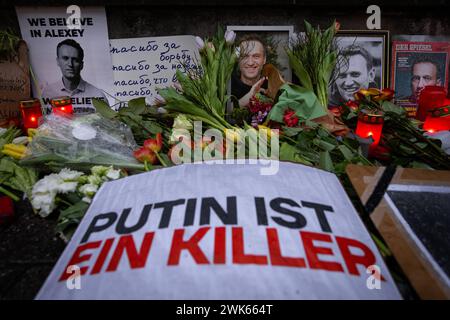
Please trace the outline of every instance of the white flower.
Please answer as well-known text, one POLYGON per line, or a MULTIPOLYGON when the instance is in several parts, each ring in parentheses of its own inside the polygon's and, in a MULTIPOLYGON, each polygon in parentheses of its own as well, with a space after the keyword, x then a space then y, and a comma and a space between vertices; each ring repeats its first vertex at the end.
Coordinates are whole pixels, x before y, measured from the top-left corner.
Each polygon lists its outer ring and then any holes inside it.
POLYGON ((120 170, 116 170, 111 167, 110 168, 107 172, 106 175, 106 177, 111 180, 116 180, 120 178, 120 172, 121 172, 120 170))
POLYGON ((90 197, 86 196, 82 198, 82 202, 83 201, 87 203, 91 203, 92 199, 90 197))
POLYGON ((47 217, 55 208, 56 207, 55 202, 56 192, 49 192, 45 193, 37 193, 36 195, 34 192, 31 201, 31 203, 34 209, 40 211, 37 213, 43 217, 47 217))
POLYGON ((55 190, 59 193, 66 193, 75 191, 77 187, 78 183, 79 182, 63 182, 59 184, 57 190, 55 190))
POLYGON ((168 113, 167 112, 167 110, 165 108, 161 107, 160 106, 157 110, 157 113, 162 114, 168 113))
POLYGON ((192 130, 193 128, 192 122, 188 119, 186 115, 182 114, 180 114, 174 119, 173 128, 177 129, 181 129, 192 130))
POLYGON ((86 184, 82 186, 79 189, 80 192, 85 195, 91 197, 97 192, 98 188, 98 186, 93 184, 86 184))
POLYGON ((74 171, 67 168, 63 168, 59 173, 58 175, 65 181, 70 180, 72 181, 78 179, 81 175, 82 177, 83 173, 78 171, 74 171))
POLYGON ((106 173, 109 169, 109 167, 103 166, 94 166, 91 168, 91 172, 93 175, 102 176, 106 175, 106 173))
POLYGON ((235 32, 231 30, 227 30, 225 33, 224 37, 227 43, 228 44, 230 45, 234 43, 236 37, 236 33, 235 32))
POLYGON ((51 191, 55 191, 58 189, 58 185, 62 182, 62 180, 59 175, 55 174, 50 174, 41 179, 34 185, 32 190, 32 194, 39 193, 46 193, 51 191))
POLYGON ((204 42, 200 37, 196 36, 195 39, 196 45, 199 50, 203 50, 205 46, 205 43, 204 42))
POLYGON ((161 96, 162 95, 156 94, 154 100, 154 104, 157 106, 165 105, 166 104, 166 100, 161 96))
POLYGON ((88 176, 88 182, 89 184, 98 186, 102 184, 103 182, 103 180, 101 176, 95 175, 92 175, 88 176))

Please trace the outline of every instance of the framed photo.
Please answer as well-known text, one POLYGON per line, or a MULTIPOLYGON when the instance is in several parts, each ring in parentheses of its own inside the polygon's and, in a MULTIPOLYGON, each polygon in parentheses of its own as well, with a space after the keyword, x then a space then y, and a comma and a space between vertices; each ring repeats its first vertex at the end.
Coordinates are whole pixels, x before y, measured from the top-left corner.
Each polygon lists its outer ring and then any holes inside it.
POLYGON ((292 72, 289 63, 288 57, 285 51, 285 49, 289 44, 294 34, 294 26, 237 26, 233 25, 231 26, 227 26, 227 30, 233 30, 236 34, 236 41, 238 42, 243 37, 247 35, 258 35, 263 41, 267 51, 266 63, 272 63, 280 72, 286 81, 292 81, 292 72))
POLYGON ((448 88, 449 76, 450 46, 450 41, 438 41, 430 37, 422 37, 421 41, 416 41, 413 36, 409 39, 405 38, 399 41, 393 41, 391 84, 396 93, 396 103, 404 108, 410 117, 414 117, 416 115, 420 93, 425 86, 440 86, 448 88))
POLYGON ((354 31, 351 30, 347 31, 339 31, 336 36, 336 43, 339 52, 335 70, 333 74, 331 84, 329 89, 330 105, 339 105, 350 100, 354 101, 354 93, 361 89, 366 89, 372 87, 382 89, 389 87, 389 69, 390 35, 388 30, 368 30, 354 31))
MULTIPOLYGON (((242 45, 238 47, 240 59, 233 71, 232 78, 228 85, 228 93, 232 98, 226 109, 231 113, 234 108, 238 106, 238 100, 245 96, 251 89, 253 83, 255 83, 255 79, 260 79, 263 66, 267 63, 273 64, 278 70, 285 81, 292 81, 292 72, 286 52, 285 48, 289 45, 294 33, 294 26, 227 26, 227 30, 236 32, 236 45, 245 39, 245 49, 242 45), (243 50, 248 52, 241 52, 243 50), (265 51, 265 57, 263 51, 265 51)), ((263 89, 267 89, 268 83, 267 80, 262 86, 263 89)))

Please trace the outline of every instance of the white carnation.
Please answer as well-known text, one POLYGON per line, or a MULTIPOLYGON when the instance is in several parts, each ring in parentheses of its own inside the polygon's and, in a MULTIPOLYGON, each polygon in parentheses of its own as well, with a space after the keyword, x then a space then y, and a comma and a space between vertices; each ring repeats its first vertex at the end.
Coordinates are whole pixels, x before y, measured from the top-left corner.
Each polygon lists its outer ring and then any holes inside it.
POLYGON ((106 175, 108 179, 112 180, 116 180, 120 178, 120 170, 116 170, 111 167, 110 168, 107 172, 106 175))
POLYGON ((56 192, 49 192, 45 193, 41 193, 33 194, 31 201, 31 203, 34 209, 40 211, 37 213, 43 217, 47 217, 55 208, 56 207, 55 200, 56 192))
POLYGON ((98 186, 93 184, 86 184, 82 186, 79 189, 80 192, 85 195, 91 197, 97 192, 98 188, 98 186))
POLYGON ((44 193, 56 191, 58 189, 58 185, 62 182, 62 179, 56 174, 50 174, 39 180, 33 187, 32 194, 39 193, 44 193))
POLYGON ((78 183, 79 182, 62 182, 62 183, 58 185, 58 187, 57 191, 60 193, 66 193, 75 191, 77 187, 78 183))

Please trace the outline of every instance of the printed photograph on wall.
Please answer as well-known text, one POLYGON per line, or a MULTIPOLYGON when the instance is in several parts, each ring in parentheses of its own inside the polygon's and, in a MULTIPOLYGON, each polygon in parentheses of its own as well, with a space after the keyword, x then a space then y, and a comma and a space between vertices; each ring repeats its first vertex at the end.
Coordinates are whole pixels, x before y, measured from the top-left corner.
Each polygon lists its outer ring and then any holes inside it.
POLYGON ((68 13, 67 7, 16 7, 17 14, 23 39, 27 42, 29 49, 30 62, 34 77, 33 86, 33 97, 42 98, 49 111, 51 99, 66 96, 71 97, 74 113, 89 113, 95 111, 91 98, 97 98, 107 101, 113 97, 113 78, 111 58, 109 51, 108 33, 105 9, 104 7, 82 7, 72 6, 78 8, 79 17, 74 18, 72 13, 68 13))
POLYGON ((410 116, 415 116, 417 111, 420 94, 424 87, 429 86, 442 86, 448 88, 448 75, 450 46, 450 42, 410 41, 393 41, 391 82, 396 94, 396 103, 402 106, 407 111, 410 116))
POLYGON ((350 100, 354 101, 354 94, 361 89, 366 89, 372 87, 382 89, 388 87, 389 39, 389 31, 380 31, 339 31, 336 37, 336 43, 339 54, 329 90, 330 101, 330 105, 339 105, 350 100))
MULTIPOLYGON (((249 92, 254 82, 262 77, 262 70, 264 65, 271 64, 278 70, 281 77, 286 81, 292 81, 292 72, 285 49, 288 45, 294 33, 294 26, 227 26, 227 30, 233 30, 236 34, 236 43, 238 46, 239 61, 233 73, 231 82, 229 86, 229 91, 235 98, 239 100, 249 92)), ((267 89, 267 80, 262 87, 267 89)))

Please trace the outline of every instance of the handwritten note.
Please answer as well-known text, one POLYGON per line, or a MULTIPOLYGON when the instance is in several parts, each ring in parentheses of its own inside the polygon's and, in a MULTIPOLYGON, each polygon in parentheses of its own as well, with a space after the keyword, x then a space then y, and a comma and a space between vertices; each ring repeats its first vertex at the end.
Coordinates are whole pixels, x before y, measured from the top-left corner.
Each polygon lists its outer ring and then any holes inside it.
POLYGON ((177 69, 184 71, 184 66, 193 67, 198 64, 199 54, 195 44, 194 36, 171 36, 169 37, 162 37, 118 39, 110 40, 110 50, 113 64, 114 84, 116 98, 122 101, 127 101, 134 98, 141 97, 146 97, 147 103, 152 103, 156 94, 156 89, 169 86, 176 82, 176 78, 175 74, 177 69))
POLYGON ((19 118, 19 104, 21 100, 30 100, 30 79, 29 72, 28 49, 25 42, 21 42, 18 51, 18 56, 15 56, 13 60, 8 59, 0 62, 0 127, 7 125, 9 120, 19 118))

